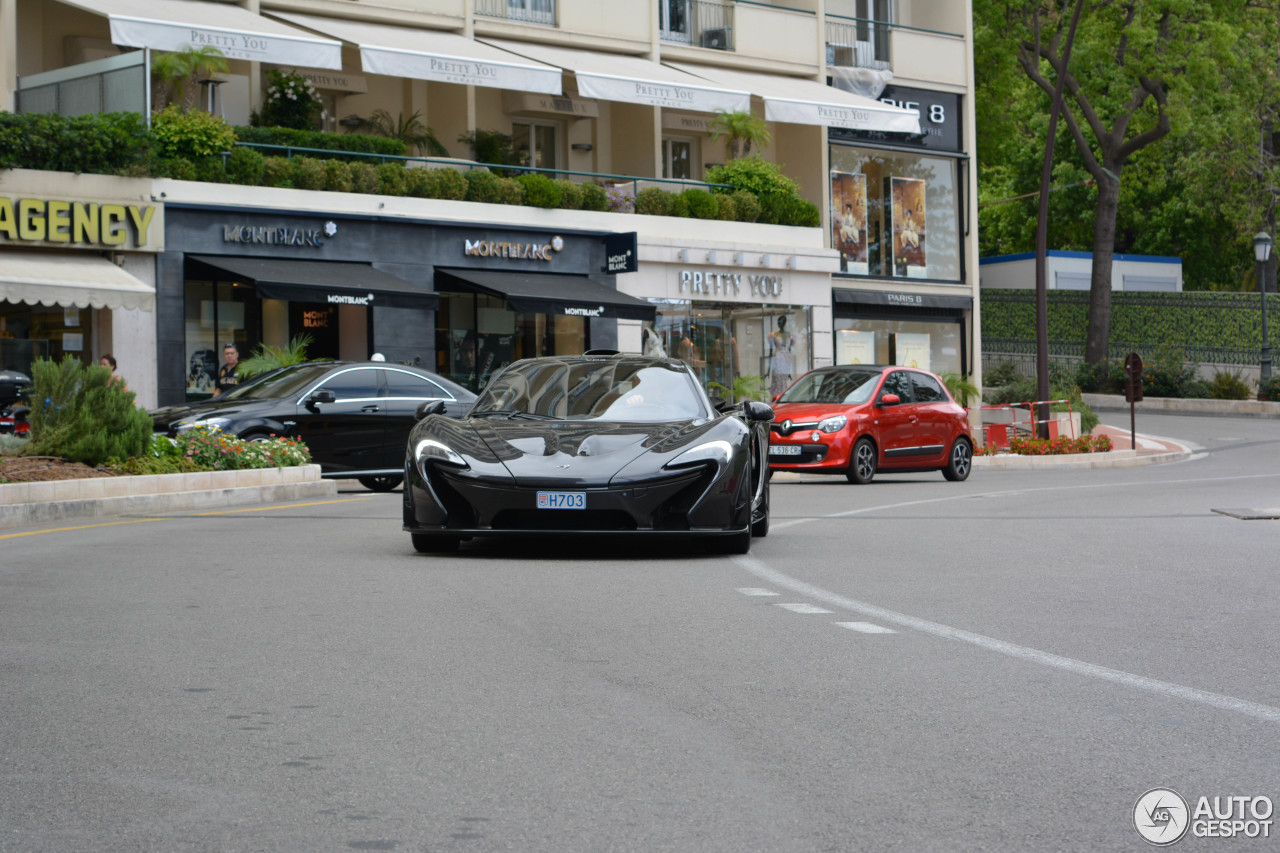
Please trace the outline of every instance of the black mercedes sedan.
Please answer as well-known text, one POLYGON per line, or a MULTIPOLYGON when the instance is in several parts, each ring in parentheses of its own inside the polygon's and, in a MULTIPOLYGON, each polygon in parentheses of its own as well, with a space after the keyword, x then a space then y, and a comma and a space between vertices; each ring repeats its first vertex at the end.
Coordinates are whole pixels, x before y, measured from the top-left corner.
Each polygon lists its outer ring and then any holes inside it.
POLYGON ((404 526, 419 553, 455 550, 461 540, 481 536, 559 536, 580 533, 713 538, 722 551, 747 553, 753 535, 765 536, 769 528, 768 425, 774 415, 769 405, 752 401, 736 407, 714 405, 685 363, 673 359, 590 352, 582 356, 552 356, 517 361, 496 374, 464 417, 456 417, 436 406, 410 433, 405 462, 404 526))
POLYGON ((374 491, 390 491, 402 482, 404 448, 423 403, 440 403, 449 414, 461 415, 472 405, 477 395, 459 385, 420 368, 385 362, 353 362, 321 361, 284 367, 249 379, 234 389, 215 398, 195 403, 151 410, 155 430, 173 436, 196 425, 209 425, 246 440, 264 440, 274 435, 303 441, 326 478, 353 478, 374 491))

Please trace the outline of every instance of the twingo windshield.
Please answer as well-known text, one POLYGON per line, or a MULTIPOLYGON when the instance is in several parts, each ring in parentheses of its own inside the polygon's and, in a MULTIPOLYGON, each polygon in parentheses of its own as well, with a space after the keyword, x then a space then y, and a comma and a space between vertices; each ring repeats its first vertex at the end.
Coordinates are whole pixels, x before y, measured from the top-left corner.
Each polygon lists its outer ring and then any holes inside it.
POLYGON ((290 368, 285 368, 255 377, 219 396, 218 400, 247 398, 264 399, 280 399, 300 395, 335 366, 330 363, 300 365, 290 368))
POLYGON ((471 415, 506 412, 566 420, 599 420, 649 422, 688 420, 709 417, 710 413, 687 373, 675 367, 640 360, 610 359, 601 361, 569 362, 538 360, 513 364, 491 382, 475 403, 471 415))
POLYGON ((831 370, 815 370, 804 376, 782 395, 779 402, 796 403, 858 404, 869 400, 882 373, 878 370, 835 369, 831 370))

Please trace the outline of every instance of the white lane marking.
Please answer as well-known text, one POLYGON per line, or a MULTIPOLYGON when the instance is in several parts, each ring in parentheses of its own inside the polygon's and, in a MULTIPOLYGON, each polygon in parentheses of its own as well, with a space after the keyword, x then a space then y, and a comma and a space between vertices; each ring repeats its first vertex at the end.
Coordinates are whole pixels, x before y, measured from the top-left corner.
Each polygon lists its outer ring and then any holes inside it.
POLYGON ((841 596, 778 572, 756 558, 746 555, 731 558, 744 569, 771 583, 837 607, 909 629, 913 629, 942 638, 963 642, 1011 657, 1097 679, 1241 714, 1270 722, 1280 723, 1280 708, 1158 680, 1041 651, 919 618, 841 596))
POLYGON ((835 625, 862 633, 871 634, 893 634, 897 632, 892 629, 871 623, 865 622, 836 622, 835 625))
MULTIPOLYGON (((836 519, 886 510, 952 501, 999 497, 1028 495, 1040 493, 1136 486, 1151 486, 1152 482, 1124 481, 1125 482, 1043 487, 950 495, 942 497, 875 506, 818 516, 805 517, 773 522, 771 529, 783 529, 811 522, 836 519)), ((1280 477, 1277 473, 1226 477, 1196 478, 1162 481, 1156 485, 1165 486, 1259 479, 1272 479, 1280 477)))
POLYGON ((775 606, 797 613, 806 614, 830 614, 834 611, 832 611, 812 605, 804 603, 776 603, 775 606))
POLYGON ((778 596, 779 593, 766 589, 760 588, 740 588, 736 591, 748 596, 778 596))

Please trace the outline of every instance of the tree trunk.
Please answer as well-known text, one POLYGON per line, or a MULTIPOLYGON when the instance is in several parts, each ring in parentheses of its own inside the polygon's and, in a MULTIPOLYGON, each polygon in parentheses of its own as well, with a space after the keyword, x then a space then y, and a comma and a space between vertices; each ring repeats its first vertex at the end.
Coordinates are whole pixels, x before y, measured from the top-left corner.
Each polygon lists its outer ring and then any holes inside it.
POLYGON ((1109 336, 1111 320, 1112 271, 1119 197, 1119 165, 1109 163, 1106 168, 1110 172, 1097 181, 1098 192, 1093 244, 1090 294, 1085 353, 1085 363, 1097 364, 1107 360, 1109 352, 1109 336))

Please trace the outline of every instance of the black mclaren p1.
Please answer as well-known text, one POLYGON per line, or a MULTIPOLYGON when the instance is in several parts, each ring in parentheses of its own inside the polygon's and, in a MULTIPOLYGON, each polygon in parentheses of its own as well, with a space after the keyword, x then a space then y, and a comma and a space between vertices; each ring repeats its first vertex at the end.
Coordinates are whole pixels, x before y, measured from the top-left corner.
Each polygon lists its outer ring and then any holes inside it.
POLYGON ((774 414, 767 404, 751 401, 735 407, 713 404, 683 361, 590 351, 586 355, 532 358, 515 362, 496 374, 464 417, 449 417, 437 406, 424 406, 424 417, 410 433, 405 466, 404 525, 419 553, 455 550, 461 540, 485 536, 560 536, 580 533, 715 538, 721 551, 746 554, 753 536, 766 536, 769 527, 768 426, 774 414))

